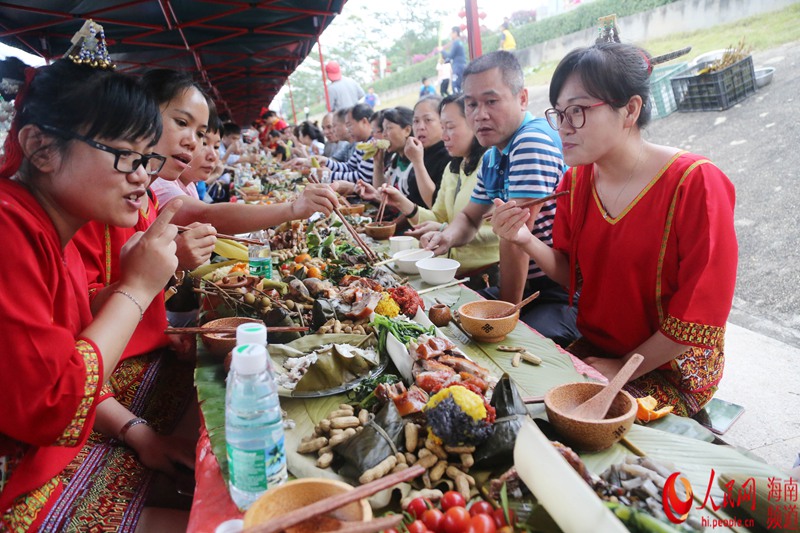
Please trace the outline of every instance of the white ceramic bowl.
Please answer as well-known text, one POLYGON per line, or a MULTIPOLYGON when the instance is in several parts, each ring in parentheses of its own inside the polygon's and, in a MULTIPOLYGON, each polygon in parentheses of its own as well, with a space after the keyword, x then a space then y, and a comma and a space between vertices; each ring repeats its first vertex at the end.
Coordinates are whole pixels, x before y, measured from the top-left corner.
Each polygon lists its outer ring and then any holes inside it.
POLYGON ((394 254, 395 259, 394 263, 396 267, 400 272, 408 274, 417 274, 418 272, 416 265, 417 261, 428 258, 431 258, 435 255, 433 251, 423 249, 414 251, 402 250, 394 254))
POLYGON ((420 275, 425 282, 431 285, 437 285, 446 283, 454 279, 457 270, 460 266, 459 262, 452 259, 437 257, 432 257, 426 259, 418 260, 415 265, 419 271, 420 275))
POLYGON ((414 248, 418 248, 418 240, 411 236, 391 236, 389 240, 390 253, 394 254, 400 251, 414 248))

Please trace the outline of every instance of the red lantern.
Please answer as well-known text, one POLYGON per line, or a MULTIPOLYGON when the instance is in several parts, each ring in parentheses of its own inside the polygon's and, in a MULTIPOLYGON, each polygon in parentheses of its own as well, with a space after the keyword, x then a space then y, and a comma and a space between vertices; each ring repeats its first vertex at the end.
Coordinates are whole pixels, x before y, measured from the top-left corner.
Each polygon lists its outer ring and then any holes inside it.
POLYGON ((462 18, 466 17, 466 11, 463 9, 459 11, 458 14, 459 17, 462 18))
POLYGON ((485 19, 486 15, 487 16, 485 12, 479 12, 478 17, 481 19, 485 19))
POLYGON ((465 31, 467 27, 467 25, 462 23, 459 27, 461 31, 465 31))

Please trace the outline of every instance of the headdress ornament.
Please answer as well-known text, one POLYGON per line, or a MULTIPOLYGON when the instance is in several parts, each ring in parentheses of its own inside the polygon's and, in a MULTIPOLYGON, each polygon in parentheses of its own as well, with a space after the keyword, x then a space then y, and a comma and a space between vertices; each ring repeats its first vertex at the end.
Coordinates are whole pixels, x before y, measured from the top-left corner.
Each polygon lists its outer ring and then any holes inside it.
POLYGON ((85 64, 95 68, 107 69, 111 69, 115 68, 107 49, 106 41, 104 31, 102 26, 89 19, 83 25, 71 40, 72 44, 69 50, 65 53, 65 57, 77 64, 85 64))

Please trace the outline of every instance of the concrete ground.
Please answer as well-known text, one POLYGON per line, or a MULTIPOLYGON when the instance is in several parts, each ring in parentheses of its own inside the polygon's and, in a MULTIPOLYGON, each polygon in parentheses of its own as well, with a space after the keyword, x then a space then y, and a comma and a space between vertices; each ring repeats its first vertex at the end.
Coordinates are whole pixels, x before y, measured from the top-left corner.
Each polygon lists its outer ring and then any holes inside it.
MULTIPOLYGON (((745 406, 745 413, 722 438, 729 443, 747 449, 779 469, 789 470, 800 452, 800 295, 799 284, 800 245, 797 232, 800 227, 800 190, 796 181, 800 158, 800 108, 796 88, 800 79, 800 41, 752 55, 755 67, 771 66, 776 68, 772 83, 726 111, 675 113, 652 123, 646 130, 648 139, 656 143, 674 146, 707 156, 729 176, 738 191, 735 221, 740 249, 737 285, 726 337, 726 371, 716 397, 745 406)), ((549 106, 546 86, 529 87, 530 111, 539 116, 549 106)))

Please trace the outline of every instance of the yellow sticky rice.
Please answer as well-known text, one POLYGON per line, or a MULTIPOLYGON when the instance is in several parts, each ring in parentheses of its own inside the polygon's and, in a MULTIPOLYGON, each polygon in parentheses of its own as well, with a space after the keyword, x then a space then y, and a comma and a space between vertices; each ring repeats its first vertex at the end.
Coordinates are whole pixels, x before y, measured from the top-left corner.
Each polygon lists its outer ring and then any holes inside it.
POLYGON ((425 407, 426 410, 435 407, 441 401, 451 395, 456 404, 468 415, 475 421, 483 420, 488 415, 482 398, 477 394, 461 386, 452 386, 443 389, 431 397, 425 407))
POLYGON ((400 312, 400 307, 390 295, 388 292, 383 292, 381 300, 375 308, 375 313, 392 318, 398 316, 400 312))

